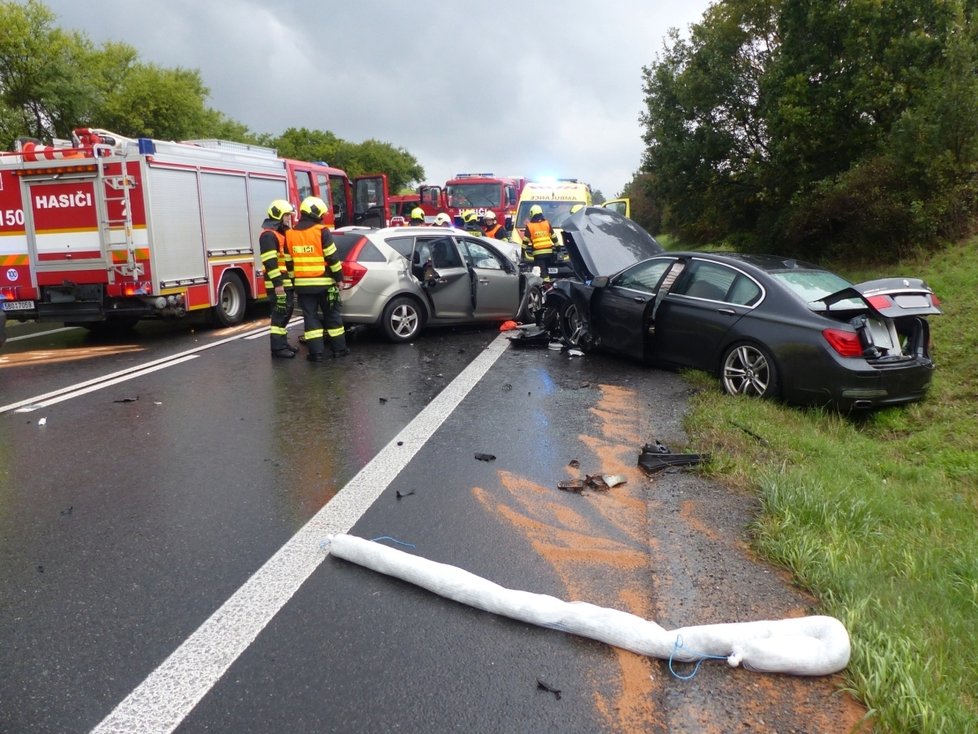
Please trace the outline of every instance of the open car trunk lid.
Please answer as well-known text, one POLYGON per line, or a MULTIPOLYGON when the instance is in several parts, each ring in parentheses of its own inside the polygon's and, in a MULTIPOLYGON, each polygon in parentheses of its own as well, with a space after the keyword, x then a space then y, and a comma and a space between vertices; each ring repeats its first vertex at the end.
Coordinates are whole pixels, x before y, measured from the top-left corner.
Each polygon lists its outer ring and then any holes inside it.
POLYGON ((914 278, 884 278, 858 284, 853 287, 882 315, 891 318, 919 315, 937 315, 942 313, 933 292, 924 280, 914 278))

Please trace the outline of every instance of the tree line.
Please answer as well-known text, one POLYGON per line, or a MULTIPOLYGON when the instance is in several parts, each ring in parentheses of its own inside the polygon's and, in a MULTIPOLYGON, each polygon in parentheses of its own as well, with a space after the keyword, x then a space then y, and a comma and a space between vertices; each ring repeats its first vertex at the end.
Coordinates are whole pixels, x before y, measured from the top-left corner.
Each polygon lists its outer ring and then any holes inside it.
POLYGON ((977 0, 721 0, 713 4, 685 38, 672 29, 655 61, 643 69, 645 152, 641 167, 627 188, 639 219, 653 231, 667 231, 693 243, 724 242, 737 247, 808 257, 849 256, 888 259, 973 233, 978 205, 978 31, 973 21, 977 0))
POLYGON ((0 1, 0 147, 10 151, 18 138, 32 138, 47 142, 54 138, 69 139, 73 129, 81 127, 101 128, 131 138, 146 137, 167 140, 215 138, 274 147, 282 157, 327 162, 354 176, 379 171, 387 174, 392 192, 424 179, 424 169, 409 152, 384 141, 369 140, 359 143, 348 142, 327 131, 290 128, 280 135, 253 131, 206 104, 209 91, 197 70, 165 67, 140 61, 136 49, 122 42, 108 42, 97 46, 84 34, 56 27, 56 15, 39 0, 29 0, 25 3, 0 1))

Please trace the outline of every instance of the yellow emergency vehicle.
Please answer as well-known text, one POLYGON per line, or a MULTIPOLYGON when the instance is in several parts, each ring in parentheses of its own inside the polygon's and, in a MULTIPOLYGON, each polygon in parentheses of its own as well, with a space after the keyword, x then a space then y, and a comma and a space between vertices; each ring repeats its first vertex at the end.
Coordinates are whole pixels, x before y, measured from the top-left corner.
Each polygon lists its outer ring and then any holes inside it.
MULTIPOLYGON (((554 180, 527 181, 520 196, 514 221, 511 239, 514 243, 522 245, 526 234, 526 224, 530 217, 530 208, 536 204, 542 208, 544 217, 551 223, 558 237, 558 244, 554 249, 557 265, 557 272, 550 275, 565 275, 570 273, 569 258, 562 244, 561 228, 564 221, 581 206, 594 206, 590 185, 577 179, 558 179, 554 180)), ((605 202, 602 206, 610 208, 627 217, 630 213, 629 199, 617 199, 605 202)), ((532 260, 532 256, 527 257, 524 250, 524 257, 528 263, 532 260)))

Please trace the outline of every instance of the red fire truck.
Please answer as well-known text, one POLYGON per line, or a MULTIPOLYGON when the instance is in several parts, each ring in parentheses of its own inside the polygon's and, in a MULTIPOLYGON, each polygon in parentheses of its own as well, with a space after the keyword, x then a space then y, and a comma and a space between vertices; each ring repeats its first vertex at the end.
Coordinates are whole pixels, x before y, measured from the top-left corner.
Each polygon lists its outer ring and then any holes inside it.
POLYGON ((329 206, 327 225, 385 226, 390 218, 386 176, 379 174, 350 179, 344 171, 323 164, 281 159, 273 149, 218 140, 174 142, 125 138, 103 130, 77 129, 70 140, 54 140, 49 147, 33 140, 19 141, 14 152, 0 154, 0 308, 12 319, 62 322, 90 326, 130 326, 143 317, 178 317, 209 309, 215 323, 228 326, 242 321, 248 302, 265 298, 264 279, 257 242, 268 205, 273 199, 288 199, 296 206, 308 195, 320 196, 329 206))
POLYGON ((390 226, 406 226, 410 221, 412 210, 420 205, 420 196, 416 193, 414 194, 401 194, 389 196, 391 216, 390 219, 390 226))
POLYGON ((489 171, 485 173, 458 173, 454 178, 447 181, 444 187, 432 186, 422 186, 419 190, 420 205, 432 216, 440 211, 447 211, 457 222, 463 210, 474 209, 481 220, 487 210, 492 210, 501 224, 510 221, 515 214, 520 195, 526 182, 526 178, 516 177, 498 177, 489 171))

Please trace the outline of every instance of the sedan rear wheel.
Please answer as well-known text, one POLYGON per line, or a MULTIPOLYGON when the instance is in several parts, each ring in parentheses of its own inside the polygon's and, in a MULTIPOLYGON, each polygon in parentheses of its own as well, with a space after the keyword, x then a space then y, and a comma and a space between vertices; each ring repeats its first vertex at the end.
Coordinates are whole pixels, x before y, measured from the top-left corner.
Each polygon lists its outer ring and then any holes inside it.
POLYGON ((777 392, 777 371, 772 358, 766 350, 754 344, 740 343, 728 349, 723 358, 721 380, 724 391, 731 395, 742 395, 765 398, 775 396, 777 392))
POLYGON ((393 299, 388 303, 384 310, 381 321, 381 325, 388 340, 394 342, 407 342, 416 338, 423 325, 423 314, 417 302, 409 297, 401 296, 393 299))

